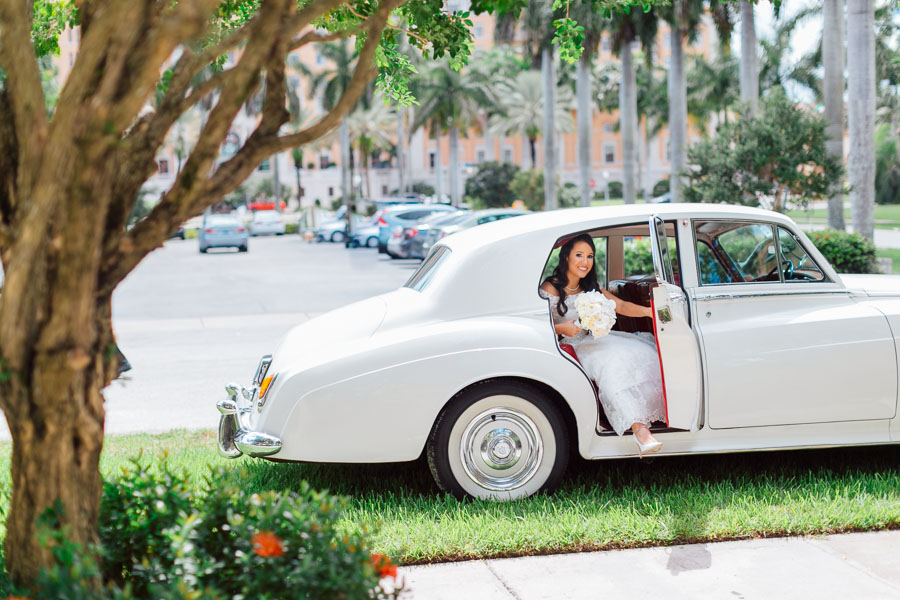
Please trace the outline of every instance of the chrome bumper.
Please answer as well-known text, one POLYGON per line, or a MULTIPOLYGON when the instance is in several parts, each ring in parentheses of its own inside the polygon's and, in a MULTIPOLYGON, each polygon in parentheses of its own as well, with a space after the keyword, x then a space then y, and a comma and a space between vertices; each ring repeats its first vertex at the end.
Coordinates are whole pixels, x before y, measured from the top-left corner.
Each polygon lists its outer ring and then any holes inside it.
POLYGON ((217 448, 220 455, 226 458, 237 458, 244 454, 253 457, 261 457, 270 456, 280 451, 282 446, 281 440, 274 436, 251 430, 242 423, 248 422, 255 391, 251 392, 242 386, 233 383, 225 386, 229 397, 217 402, 217 408, 221 415, 218 429, 217 442, 217 448))

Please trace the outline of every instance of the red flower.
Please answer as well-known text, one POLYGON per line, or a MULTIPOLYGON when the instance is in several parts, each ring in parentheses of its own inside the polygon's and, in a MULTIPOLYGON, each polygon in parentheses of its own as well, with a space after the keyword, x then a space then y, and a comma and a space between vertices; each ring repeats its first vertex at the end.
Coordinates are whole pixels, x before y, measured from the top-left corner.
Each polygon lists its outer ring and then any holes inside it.
POLYGON ((280 557, 284 555, 284 547, 282 542, 274 533, 262 531, 253 535, 252 540, 254 553, 264 558, 275 557, 280 557))
POLYGON ((386 577, 397 578, 397 566, 391 563, 391 559, 385 555, 379 554, 373 554, 370 559, 371 563, 375 568, 380 577, 386 577))

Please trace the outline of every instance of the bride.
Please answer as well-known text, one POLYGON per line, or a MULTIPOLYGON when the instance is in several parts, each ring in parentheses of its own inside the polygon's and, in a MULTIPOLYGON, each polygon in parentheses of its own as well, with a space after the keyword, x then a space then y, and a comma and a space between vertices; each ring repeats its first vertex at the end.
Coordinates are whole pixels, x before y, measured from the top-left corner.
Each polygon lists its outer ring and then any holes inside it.
POLYGON ((616 303, 616 312, 625 316, 638 317, 652 317, 651 309, 621 300, 599 286, 595 267, 593 238, 586 233, 567 240, 560 249, 558 266, 540 287, 541 297, 552 299, 551 310, 556 333, 562 336, 560 342, 570 344, 574 347, 582 366, 598 387, 600 399, 611 425, 620 436, 630 428, 641 455, 658 451, 662 445, 651 433, 648 426, 655 421, 665 421, 665 414, 659 360, 652 336, 610 331, 607 336, 596 339, 576 325, 575 298, 582 292, 599 291, 616 303))

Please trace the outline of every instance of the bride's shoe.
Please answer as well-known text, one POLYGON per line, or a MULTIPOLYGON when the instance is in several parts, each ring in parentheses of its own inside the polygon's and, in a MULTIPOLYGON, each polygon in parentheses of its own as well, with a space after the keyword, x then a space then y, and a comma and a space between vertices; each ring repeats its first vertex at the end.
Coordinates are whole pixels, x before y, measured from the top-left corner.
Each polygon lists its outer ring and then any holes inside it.
POLYGON ((631 437, 635 443, 638 447, 639 451, 639 456, 641 459, 644 453, 650 454, 657 452, 661 449, 662 445, 660 441, 656 440, 649 442, 645 444, 640 442, 636 436, 631 437))

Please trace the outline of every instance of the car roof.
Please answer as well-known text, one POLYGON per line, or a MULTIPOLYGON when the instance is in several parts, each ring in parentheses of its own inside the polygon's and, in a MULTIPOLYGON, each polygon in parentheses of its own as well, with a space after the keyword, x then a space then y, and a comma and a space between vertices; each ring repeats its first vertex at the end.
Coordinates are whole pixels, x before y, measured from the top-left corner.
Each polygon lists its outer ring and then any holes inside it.
POLYGON ((645 222, 655 214, 666 220, 685 218, 717 218, 759 220, 785 224, 796 231, 797 227, 789 218, 774 212, 741 206, 710 204, 636 204, 618 206, 565 209, 527 214, 513 218, 499 220, 460 231, 439 241, 434 248, 445 246, 451 250, 450 259, 441 269, 446 272, 434 280, 427 293, 441 299, 440 304, 448 311, 472 316, 473 312, 487 314, 521 310, 526 312, 533 309, 544 265, 557 240, 564 236, 605 227, 645 222), (473 290, 487 290, 480 298, 480 307, 473 307, 471 301, 473 290))

